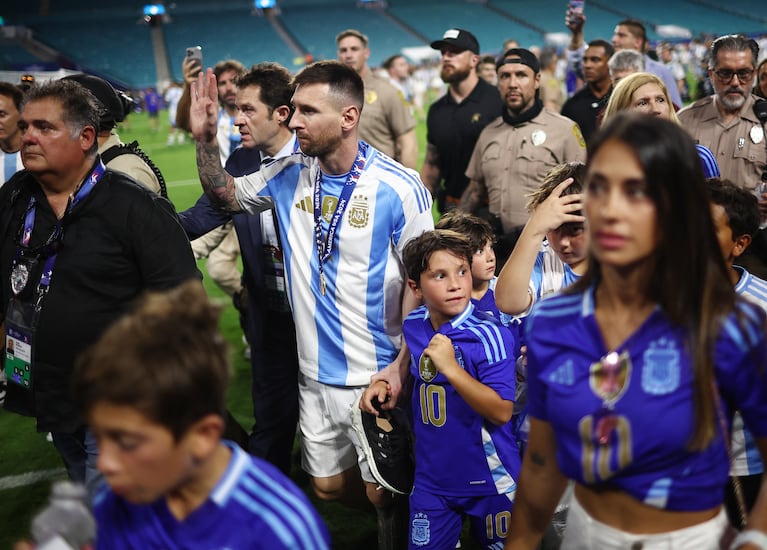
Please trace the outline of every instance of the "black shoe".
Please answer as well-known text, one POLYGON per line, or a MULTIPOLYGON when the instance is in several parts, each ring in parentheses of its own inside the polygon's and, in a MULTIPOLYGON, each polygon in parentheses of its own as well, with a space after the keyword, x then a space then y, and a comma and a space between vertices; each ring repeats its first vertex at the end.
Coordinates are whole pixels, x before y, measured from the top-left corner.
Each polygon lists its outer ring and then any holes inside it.
POLYGON ((409 421, 405 412, 399 407, 389 410, 379 410, 379 416, 364 412, 359 407, 360 398, 355 401, 351 412, 352 424, 363 449, 372 474, 378 483, 386 489, 394 493, 406 495, 412 491, 414 479, 413 437, 409 421))

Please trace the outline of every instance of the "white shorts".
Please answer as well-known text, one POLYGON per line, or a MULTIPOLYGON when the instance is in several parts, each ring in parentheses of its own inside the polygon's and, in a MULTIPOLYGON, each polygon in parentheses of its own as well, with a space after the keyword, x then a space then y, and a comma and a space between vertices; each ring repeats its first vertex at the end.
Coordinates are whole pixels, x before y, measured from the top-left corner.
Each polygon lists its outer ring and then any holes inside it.
POLYGON ((302 456, 302 467, 310 476, 318 478, 329 477, 342 473, 358 463, 363 480, 373 483, 374 479, 351 422, 351 407, 367 387, 340 387, 323 384, 299 372, 299 424, 301 436, 302 456))
POLYGON ((728 524, 727 517, 723 507, 717 516, 705 522, 685 528, 664 533, 643 535, 627 533, 592 519, 575 497, 571 499, 561 550, 619 549, 666 550, 719 550, 721 539, 728 524))

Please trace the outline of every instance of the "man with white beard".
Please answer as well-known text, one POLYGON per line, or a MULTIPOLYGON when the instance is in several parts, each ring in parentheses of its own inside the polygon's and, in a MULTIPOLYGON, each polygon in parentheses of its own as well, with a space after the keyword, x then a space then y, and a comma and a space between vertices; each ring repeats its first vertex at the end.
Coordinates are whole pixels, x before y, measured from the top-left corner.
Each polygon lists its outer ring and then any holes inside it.
MULTIPOLYGON (((758 98, 751 94, 759 49, 756 41, 741 35, 725 35, 713 41, 708 73, 716 94, 700 99, 678 113, 679 120, 698 143, 707 147, 714 153, 722 176, 751 191, 762 181, 762 174, 767 171, 767 151, 763 127, 753 110, 754 103, 758 98)), ((766 210, 762 207, 763 216, 766 210)))
MULTIPOLYGON (((751 93, 759 50, 758 44, 753 40, 742 35, 726 35, 715 40, 712 45, 708 73, 716 94, 697 101, 678 113, 679 120, 698 143, 707 147, 714 153, 722 177, 757 195, 763 224, 767 217, 767 193, 755 190, 762 183, 767 183, 767 154, 764 126, 754 112, 754 104, 759 98, 751 93)), ((767 229, 761 228, 753 237, 752 244, 739 260, 739 264, 761 278, 767 277, 767 229)))

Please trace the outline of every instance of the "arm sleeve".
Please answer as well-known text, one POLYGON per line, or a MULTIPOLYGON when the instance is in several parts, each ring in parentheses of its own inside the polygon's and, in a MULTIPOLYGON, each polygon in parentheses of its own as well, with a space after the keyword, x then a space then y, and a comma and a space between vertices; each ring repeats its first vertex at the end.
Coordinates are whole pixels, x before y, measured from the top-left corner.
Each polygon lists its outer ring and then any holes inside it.
POLYGON ((137 201, 130 219, 133 223, 130 230, 133 235, 132 243, 134 256, 146 288, 160 289, 171 288, 190 278, 200 277, 189 241, 170 203, 162 197, 145 195, 144 200, 137 201))
POLYGON ((565 49, 566 56, 567 68, 575 73, 579 79, 583 79, 583 60, 586 48, 586 44, 584 43, 576 50, 565 49))
POLYGON ((196 202, 193 206, 179 213, 179 220, 190 241, 196 239, 232 219, 231 214, 215 209, 211 204, 207 195, 203 194, 196 202))

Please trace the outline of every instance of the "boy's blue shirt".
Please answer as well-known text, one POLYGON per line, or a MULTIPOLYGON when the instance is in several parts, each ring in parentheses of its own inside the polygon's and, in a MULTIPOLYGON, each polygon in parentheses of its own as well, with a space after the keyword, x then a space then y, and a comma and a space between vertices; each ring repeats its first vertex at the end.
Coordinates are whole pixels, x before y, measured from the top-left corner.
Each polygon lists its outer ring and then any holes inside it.
POLYGON ((511 332, 498 321, 469 303, 464 311, 434 331, 426 305, 410 312, 404 323, 403 334, 411 353, 411 373, 415 381, 412 401, 414 416, 416 471, 415 486, 439 494, 457 496, 474 496, 513 493, 515 489, 521 462, 517 442, 510 422, 496 426, 474 411, 455 389, 422 353, 437 331, 451 339, 457 362, 474 378, 496 391, 501 398, 513 402, 515 397, 515 339, 511 332))

